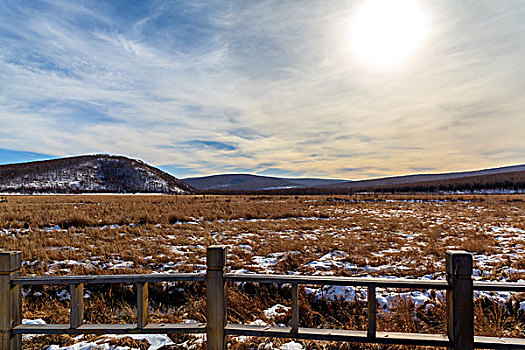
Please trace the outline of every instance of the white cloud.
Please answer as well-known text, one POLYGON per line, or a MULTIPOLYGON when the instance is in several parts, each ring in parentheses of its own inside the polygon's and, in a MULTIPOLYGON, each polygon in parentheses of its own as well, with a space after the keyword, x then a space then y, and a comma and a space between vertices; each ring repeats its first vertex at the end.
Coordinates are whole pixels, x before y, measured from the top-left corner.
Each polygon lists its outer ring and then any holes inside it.
POLYGON ((224 169, 249 168, 262 172, 261 162, 309 176, 365 177, 368 171, 346 173, 342 168, 381 168, 384 175, 404 173, 410 168, 469 169, 524 162, 517 149, 525 149, 525 142, 519 131, 525 129, 522 75, 525 69, 520 64, 525 58, 525 24, 517 19, 525 7, 518 3, 461 6, 454 2, 426 4, 432 28, 428 41, 406 65, 394 71, 374 71, 356 63, 346 44, 348 24, 359 2, 283 2, 263 1, 255 3, 234 2, 227 7, 195 2, 174 9, 170 3, 155 4, 131 18, 107 10, 107 4, 90 3, 91 7, 71 2, 5 4, 0 12, 0 124, 0 143, 10 149, 61 155, 101 152, 124 154, 156 164, 172 164, 193 169, 200 174, 220 172, 224 169), (176 148, 179 142, 198 140, 236 144, 237 150, 176 148))

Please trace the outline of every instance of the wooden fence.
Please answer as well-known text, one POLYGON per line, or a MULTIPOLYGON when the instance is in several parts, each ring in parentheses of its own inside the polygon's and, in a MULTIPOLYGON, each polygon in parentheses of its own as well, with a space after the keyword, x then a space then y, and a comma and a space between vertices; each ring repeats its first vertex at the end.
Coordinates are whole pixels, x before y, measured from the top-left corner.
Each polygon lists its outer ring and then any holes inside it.
POLYGON ((222 246, 212 246, 207 249, 207 273, 128 275, 20 277, 21 252, 0 252, 0 349, 7 350, 21 349, 21 334, 144 334, 207 333, 207 349, 218 350, 227 349, 227 335, 271 337, 383 344, 414 345, 466 350, 477 348, 490 349, 525 349, 525 339, 484 337, 474 336, 474 314, 473 310, 474 290, 525 292, 525 283, 485 282, 473 282, 472 277, 472 256, 464 251, 447 251, 446 256, 447 281, 404 279, 360 278, 325 276, 246 274, 226 273, 226 248, 222 246), (376 288, 422 289, 447 290, 447 334, 426 334, 378 332, 376 328, 376 288), (367 331, 358 331, 334 329, 299 328, 298 285, 327 285, 367 287, 368 309, 367 331), (239 282, 292 284, 291 327, 279 327, 233 324, 227 323, 227 282, 239 282), (207 314, 207 323, 163 324, 149 324, 148 319, 148 284, 155 282, 173 282, 178 281, 206 282, 207 314), (85 284, 106 284, 123 283, 137 284, 137 322, 133 324, 83 324, 84 309, 83 298, 85 284), (70 285, 71 315, 69 324, 21 324, 22 285, 48 285, 65 284, 70 285))

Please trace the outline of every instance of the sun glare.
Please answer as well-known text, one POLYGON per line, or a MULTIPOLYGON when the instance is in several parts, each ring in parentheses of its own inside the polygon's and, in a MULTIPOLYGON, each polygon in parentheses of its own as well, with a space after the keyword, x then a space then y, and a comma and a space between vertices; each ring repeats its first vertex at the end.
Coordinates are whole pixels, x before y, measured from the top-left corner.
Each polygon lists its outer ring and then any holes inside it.
POLYGON ((370 0, 363 5, 351 22, 350 35, 350 44, 352 50, 362 64, 383 67, 390 67, 398 65, 406 59, 418 48, 425 34, 425 15, 419 5, 413 0, 370 0))

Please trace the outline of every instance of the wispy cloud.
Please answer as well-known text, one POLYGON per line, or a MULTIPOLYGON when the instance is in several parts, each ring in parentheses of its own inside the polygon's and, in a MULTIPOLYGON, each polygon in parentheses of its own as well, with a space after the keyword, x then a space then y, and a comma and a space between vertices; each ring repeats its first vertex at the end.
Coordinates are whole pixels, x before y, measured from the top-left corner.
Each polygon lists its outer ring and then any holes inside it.
POLYGON ((191 140, 189 141, 184 141, 182 144, 187 147, 207 150, 210 149, 221 151, 234 151, 238 148, 236 146, 228 143, 216 141, 195 140, 191 140))
POLYGON ((374 71, 357 63, 347 46, 348 24, 361 2, 224 2, 191 1, 173 2, 50 2, 38 1, 1 3, 0 10, 0 145, 10 150, 59 156, 98 152, 124 154, 161 166, 180 176, 236 171, 307 176, 359 177, 400 174, 414 169, 459 170, 523 163, 525 117, 524 85, 521 78, 525 75, 525 4, 518 2, 493 3, 425 2, 431 29, 422 48, 403 67, 392 71, 374 71))

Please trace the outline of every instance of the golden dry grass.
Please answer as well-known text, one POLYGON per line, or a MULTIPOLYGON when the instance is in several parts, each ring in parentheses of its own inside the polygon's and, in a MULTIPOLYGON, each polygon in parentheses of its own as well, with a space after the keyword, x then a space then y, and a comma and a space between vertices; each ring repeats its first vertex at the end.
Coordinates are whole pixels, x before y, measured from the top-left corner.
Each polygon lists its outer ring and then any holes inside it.
MULTIPOLYGON (((66 274, 99 274, 165 272, 195 272, 205 269, 205 247, 212 244, 229 244, 228 266, 232 270, 269 271, 275 273, 330 273, 341 275, 444 276, 444 253, 448 249, 463 249, 481 256, 493 257, 491 261, 475 260, 480 275, 487 279, 519 280, 525 278, 524 235, 511 233, 525 230, 525 195, 458 195, 454 196, 422 195, 285 196, 7 196, 7 203, 0 203, 0 249, 22 251, 23 275, 66 274), (326 262, 322 256, 337 253, 340 257, 324 267, 313 267, 312 262, 326 262), (264 267, 259 261, 274 256, 274 263, 264 267), (504 230, 505 240, 497 240, 497 230, 504 230)), ((189 319, 205 321, 204 285, 187 283, 151 286, 152 322, 181 322, 189 319)), ((267 320, 262 311, 278 303, 289 304, 289 287, 231 285, 229 312, 231 322, 252 322, 257 319, 284 324, 289 322, 290 314, 267 320)), ((313 327, 337 327, 351 329, 364 329, 366 322, 366 306, 359 302, 320 300, 301 291, 301 325, 313 327)), ((417 332, 444 332, 444 306, 436 295, 434 308, 417 308, 407 299, 400 298, 389 312, 384 312, 378 320, 378 329, 417 332)), ((116 285, 109 288, 89 287, 90 298, 86 299, 86 321, 91 322, 132 322, 134 311, 134 291, 132 287, 116 285)), ((524 315, 516 307, 505 307, 487 300, 478 302, 476 309, 476 334, 515 336, 523 336, 524 315)), ((68 300, 59 300, 56 294, 66 287, 40 287, 32 286, 24 299, 24 318, 44 318, 48 322, 68 323, 68 300)), ((36 337, 26 342, 27 348, 42 348, 49 344, 69 344, 71 337, 36 337)), ((382 349, 387 347, 304 342, 305 348, 340 349, 382 349)), ((232 339, 233 348, 246 349, 265 340, 254 338, 247 343, 232 339)), ((180 343, 194 338, 183 336, 175 339, 180 343)))

